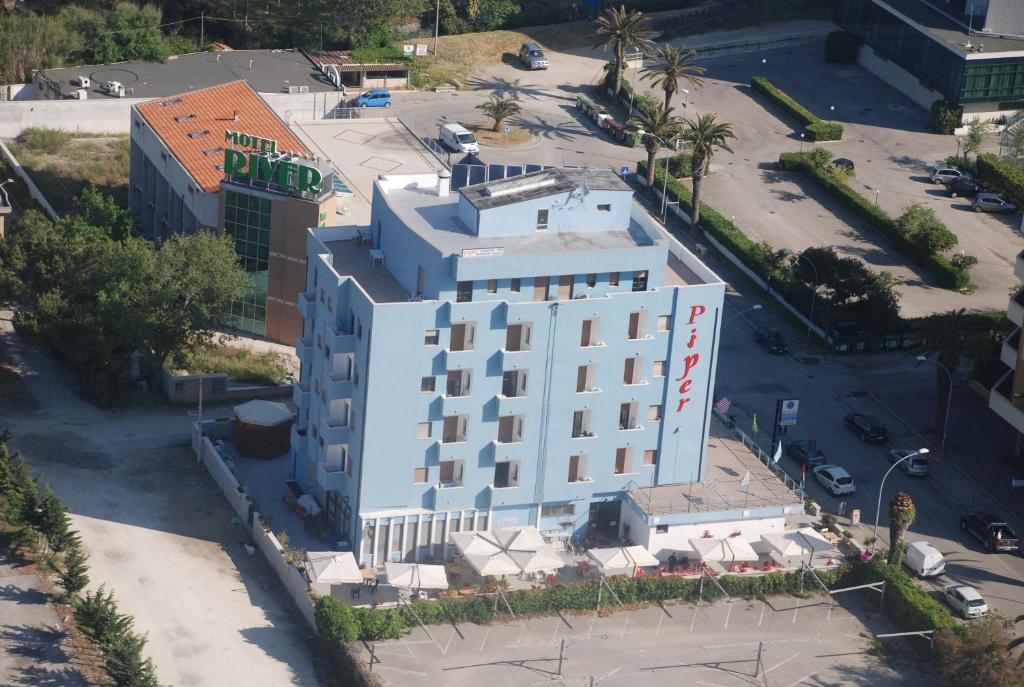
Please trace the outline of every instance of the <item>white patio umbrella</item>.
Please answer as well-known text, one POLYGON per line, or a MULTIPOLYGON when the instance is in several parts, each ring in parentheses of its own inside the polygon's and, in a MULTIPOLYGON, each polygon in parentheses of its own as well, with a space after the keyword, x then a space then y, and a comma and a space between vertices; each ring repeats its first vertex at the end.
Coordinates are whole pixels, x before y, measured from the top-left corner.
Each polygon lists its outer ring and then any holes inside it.
POLYGON ((592 559, 603 574, 613 574, 620 571, 627 574, 634 574, 638 567, 658 566, 660 562, 644 546, 634 545, 635 546, 591 549, 587 551, 588 557, 592 559))
POLYGON ((520 573, 520 567, 507 553, 500 551, 490 555, 465 555, 465 560, 476 572, 480 577, 491 576, 496 576, 515 575, 520 573))
POLYGON ((509 556, 519 567, 524 574, 548 571, 555 571, 565 566, 565 561, 555 552, 546 546, 536 551, 525 551, 511 550, 507 552, 509 556))
POLYGON ((363 579, 358 565, 352 552, 307 552, 307 569, 311 583, 326 585, 351 583, 349 584, 361 583, 363 579))
POLYGON ((537 528, 533 527, 521 527, 519 528, 504 528, 496 530, 491 533, 495 541, 503 548, 507 550, 532 551, 538 551, 548 546, 537 528))
POLYGON ((834 550, 834 546, 810 527, 806 527, 799 530, 789 530, 778 533, 762 535, 762 540, 772 548, 783 559, 807 556, 811 558, 817 553, 834 550))
POLYGON ((726 547, 722 539, 710 538, 694 538, 689 540, 690 544, 697 553, 701 560, 705 562, 719 562, 731 559, 731 553, 726 547))
POLYGON ((411 563, 394 563, 386 562, 385 567, 388 583, 394 586, 412 589, 447 589, 449 585, 444 566, 411 563))
POLYGON ((731 555, 731 560, 736 562, 757 561, 760 556, 745 539, 737 536, 728 538, 723 540, 730 551, 731 555))
POLYGON ((474 555, 491 555, 503 551, 503 547, 495 541, 489 532, 459 532, 450 534, 450 540, 457 550, 465 556, 474 555))
POLYGON ((451 533, 450 540, 462 554, 471 567, 481 576, 492 575, 496 576, 554 570, 564 567, 565 563, 544 541, 538 530, 532 527, 499 529, 493 532, 471 532, 451 533))

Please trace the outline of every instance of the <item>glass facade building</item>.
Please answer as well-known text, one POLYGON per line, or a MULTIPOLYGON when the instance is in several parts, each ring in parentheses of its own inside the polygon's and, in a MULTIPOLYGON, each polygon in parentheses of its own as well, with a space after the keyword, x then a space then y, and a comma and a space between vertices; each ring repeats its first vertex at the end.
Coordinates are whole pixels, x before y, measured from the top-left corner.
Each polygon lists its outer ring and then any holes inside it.
POLYGON ((243 333, 261 336, 266 336, 266 316, 270 235, 271 203, 269 199, 228 189, 226 193, 225 214, 225 232, 233 238, 236 252, 242 265, 250 279, 250 290, 239 300, 232 303, 228 321, 231 326, 243 333))

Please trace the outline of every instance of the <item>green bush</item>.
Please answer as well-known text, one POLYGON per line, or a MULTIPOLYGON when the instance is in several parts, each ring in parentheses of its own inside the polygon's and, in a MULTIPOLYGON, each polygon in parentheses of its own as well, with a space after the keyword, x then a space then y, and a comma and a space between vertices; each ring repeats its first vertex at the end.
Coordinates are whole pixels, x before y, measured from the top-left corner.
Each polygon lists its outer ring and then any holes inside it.
POLYGON ((760 93, 785 110, 800 122, 804 127, 805 136, 812 141, 820 141, 841 140, 843 132, 843 128, 839 123, 822 121, 763 76, 756 76, 751 79, 751 88, 760 93))
MULTIPOLYGON (((784 153, 780 155, 779 166, 781 170, 801 173, 816 183, 844 206, 892 241, 901 250, 918 263, 934 272, 943 288, 952 289, 965 289, 971 284, 967 270, 959 268, 943 255, 936 254, 924 255, 921 247, 930 245, 929 241, 919 242, 903 232, 898 222, 851 187, 837 179, 816 162, 815 152, 805 153, 784 153)), ((949 236, 956 237, 951 234, 941 236, 938 243, 948 242, 949 236)), ((939 223, 941 230, 948 233, 947 229, 939 223)))
POLYGON ((1024 207, 1024 171, 1010 163, 990 153, 977 155, 976 163, 978 180, 988 188, 1001 194, 1007 200, 1020 207, 1024 207))
POLYGON ((941 134, 952 134, 954 131, 959 121, 960 115, 958 108, 942 100, 937 100, 932 104, 930 116, 930 125, 935 132, 941 134))
POLYGON ((903 631, 952 629, 957 626, 946 607, 934 598, 898 565, 890 565, 881 557, 877 557, 869 563, 855 563, 842 581, 844 586, 853 586, 882 581, 886 581, 884 608, 886 614, 903 631))
POLYGON ((827 62, 836 63, 851 63, 856 60, 860 42, 858 38, 853 34, 843 31, 835 31, 827 34, 825 49, 825 58, 827 62))
POLYGON ((314 616, 316 625, 320 637, 329 645, 355 641, 359 638, 360 626, 351 608, 336 598, 328 596, 317 599, 314 616))
POLYGON ((16 138, 18 142, 33 152, 48 154, 55 154, 61 151, 72 138, 71 134, 63 130, 58 129, 42 128, 33 127, 25 130, 16 138))

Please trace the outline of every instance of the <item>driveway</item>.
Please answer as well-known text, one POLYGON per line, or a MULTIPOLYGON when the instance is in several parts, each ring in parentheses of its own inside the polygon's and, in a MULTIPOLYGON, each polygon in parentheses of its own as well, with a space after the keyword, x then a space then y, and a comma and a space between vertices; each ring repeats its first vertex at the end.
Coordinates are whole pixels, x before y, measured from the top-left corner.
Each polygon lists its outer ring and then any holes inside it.
POLYGON ((0 344, 20 371, 41 410, 11 425, 13 446, 24 451, 34 469, 67 503, 72 520, 90 555, 91 588, 103 583, 114 592, 122 611, 135 616, 137 629, 148 635, 147 655, 153 658, 161 682, 178 686, 318 685, 314 637, 263 560, 245 551, 248 535, 188 446, 191 417, 184 411, 99 410, 79 399, 68 386, 69 375, 40 351, 23 344, 11 331, 8 313, 0 322, 0 344))

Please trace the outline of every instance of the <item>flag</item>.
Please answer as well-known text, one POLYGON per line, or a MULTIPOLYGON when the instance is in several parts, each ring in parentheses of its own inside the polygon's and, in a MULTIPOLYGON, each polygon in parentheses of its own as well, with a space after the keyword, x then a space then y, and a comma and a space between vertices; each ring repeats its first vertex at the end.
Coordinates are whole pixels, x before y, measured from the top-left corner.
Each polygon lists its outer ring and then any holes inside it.
POLYGON ((756 412, 753 416, 752 425, 752 432, 756 434, 759 430, 758 429, 757 417, 756 412))
POLYGON ((744 477, 741 481, 739 485, 740 489, 746 492, 748 489, 750 481, 750 472, 748 468, 744 477))
POLYGON ((775 451, 772 458, 773 463, 778 463, 781 458, 782 454, 782 444, 781 439, 778 443, 775 451))
POLYGON ((731 401, 725 395, 716 402, 714 406, 717 411, 722 415, 727 415, 731 407, 731 401))

